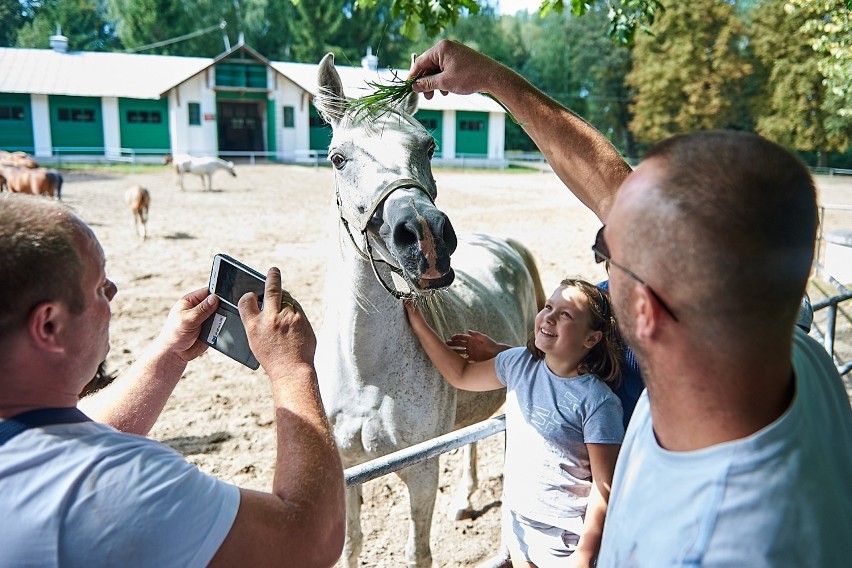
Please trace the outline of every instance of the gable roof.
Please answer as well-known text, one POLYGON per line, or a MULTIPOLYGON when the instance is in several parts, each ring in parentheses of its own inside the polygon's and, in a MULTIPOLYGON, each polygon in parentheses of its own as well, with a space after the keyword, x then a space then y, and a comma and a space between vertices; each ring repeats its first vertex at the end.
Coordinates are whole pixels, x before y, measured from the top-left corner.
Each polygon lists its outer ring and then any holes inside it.
MULTIPOLYGON (((0 93, 11 93, 97 97, 116 97, 136 99, 159 99, 170 90, 238 51, 243 51, 287 78, 314 97, 318 90, 316 82, 318 64, 271 62, 241 41, 236 46, 214 58, 172 56, 110 52, 92 52, 70 51, 61 53, 52 49, 0 48, 0 93)), ((460 96, 451 94, 445 97, 439 94, 428 100, 421 95, 418 107, 425 110, 449 110, 505 113, 504 109, 494 101, 482 95, 460 96)), ((394 71, 387 69, 371 70, 365 67, 336 66, 347 96, 357 98, 371 91, 368 82, 388 83, 394 76, 394 71)), ((399 78, 407 77, 408 69, 394 70, 399 78)))
POLYGON ((211 64, 211 58, 133 54, 108 52, 73 52, 60 53, 51 49, 0 48, 0 92, 99 97, 119 97, 141 99, 158 99, 164 93, 211 64))

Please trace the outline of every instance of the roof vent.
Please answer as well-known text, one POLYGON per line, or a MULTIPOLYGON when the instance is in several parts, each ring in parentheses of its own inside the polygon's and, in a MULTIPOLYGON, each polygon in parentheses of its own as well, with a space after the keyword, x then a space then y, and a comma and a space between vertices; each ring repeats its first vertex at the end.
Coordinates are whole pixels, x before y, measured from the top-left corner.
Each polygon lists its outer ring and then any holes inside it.
POLYGON ((372 49, 368 45, 366 56, 361 59, 361 64, 363 68, 373 71, 376 71, 378 68, 378 57, 372 54, 372 49))
POLYGON ((49 37, 49 44, 51 48, 55 51, 59 53, 66 53, 68 46, 68 38, 62 35, 60 26, 57 25, 56 34, 49 37))

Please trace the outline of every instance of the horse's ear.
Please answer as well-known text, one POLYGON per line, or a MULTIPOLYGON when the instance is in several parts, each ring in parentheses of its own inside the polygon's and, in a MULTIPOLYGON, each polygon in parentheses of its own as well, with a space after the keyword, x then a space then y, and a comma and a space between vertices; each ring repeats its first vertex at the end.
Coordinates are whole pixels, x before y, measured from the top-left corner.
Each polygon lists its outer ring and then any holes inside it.
POLYGON ((324 56, 319 65, 318 74, 318 93, 314 99, 314 104, 323 119, 334 126, 343 118, 345 107, 345 97, 341 79, 334 66, 334 55, 329 52, 324 56))
MULTIPOLYGON (((419 94, 413 91, 407 98, 404 103, 403 108, 405 112, 412 116, 416 113, 418 105, 419 99, 419 94)), ((411 53, 411 67, 413 67, 415 62, 416 57, 416 53, 411 53)))

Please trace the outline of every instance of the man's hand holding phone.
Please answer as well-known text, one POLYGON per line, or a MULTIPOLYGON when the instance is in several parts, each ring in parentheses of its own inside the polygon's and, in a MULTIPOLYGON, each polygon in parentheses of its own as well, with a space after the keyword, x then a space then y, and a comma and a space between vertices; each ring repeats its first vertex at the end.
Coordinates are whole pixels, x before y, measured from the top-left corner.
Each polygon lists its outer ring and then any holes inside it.
POLYGON ((263 308, 261 309, 255 294, 247 293, 241 297, 238 304, 240 316, 244 325, 251 350, 272 380, 283 379, 293 375, 294 367, 304 365, 313 369, 313 363, 316 346, 316 339, 313 328, 297 301, 285 290, 281 286, 281 272, 276 266, 268 270, 265 284, 263 308))

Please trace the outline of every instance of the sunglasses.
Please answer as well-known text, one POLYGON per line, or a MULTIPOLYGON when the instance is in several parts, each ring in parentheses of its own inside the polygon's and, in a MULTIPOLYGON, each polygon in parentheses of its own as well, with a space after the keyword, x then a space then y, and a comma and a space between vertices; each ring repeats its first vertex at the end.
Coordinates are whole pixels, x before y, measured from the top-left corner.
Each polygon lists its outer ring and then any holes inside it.
POLYGON ((627 275, 647 288, 652 295, 675 322, 679 322, 678 318, 667 304, 655 291, 650 285, 628 268, 616 262, 611 258, 607 244, 604 238, 604 234, 605 224, 598 232, 592 249, 595 255, 595 263, 601 263, 605 261, 626 273, 627 275))

